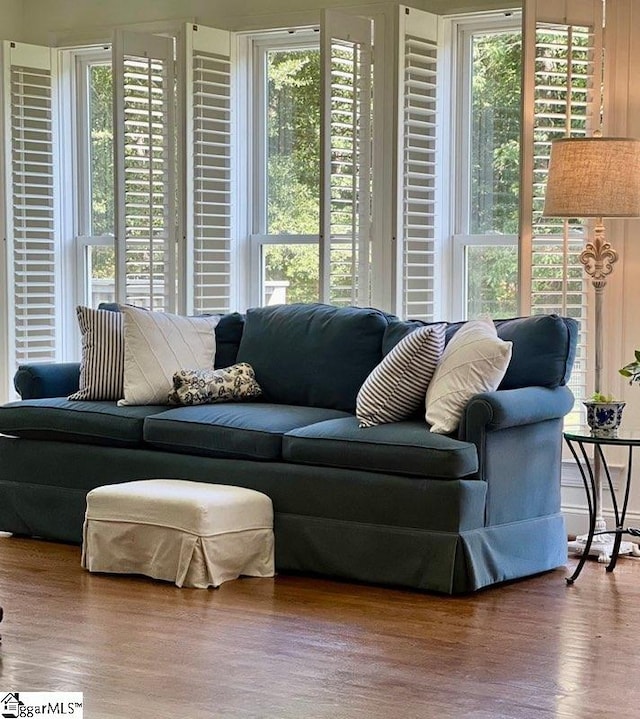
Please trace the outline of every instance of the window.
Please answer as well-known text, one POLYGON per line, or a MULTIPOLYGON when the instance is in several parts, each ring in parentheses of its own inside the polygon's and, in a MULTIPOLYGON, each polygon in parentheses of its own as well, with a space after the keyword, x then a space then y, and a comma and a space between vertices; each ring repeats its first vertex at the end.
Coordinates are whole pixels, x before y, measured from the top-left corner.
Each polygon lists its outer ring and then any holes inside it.
POLYGON ((113 302, 116 298, 115 272, 113 159, 113 116, 111 52, 107 50, 74 52, 77 106, 77 151, 76 189, 77 195, 77 246, 79 277, 79 294, 75 302, 95 307, 101 302, 113 302))
POLYGON ((319 252, 318 245, 320 166, 320 53, 317 32, 301 31, 294 35, 256 37, 253 41, 254 54, 253 72, 254 114, 252 126, 254 164, 256 168, 254 184, 255 209, 253 217, 252 252, 253 303, 263 305, 281 303, 318 301, 319 295, 319 252))
MULTIPOLYGON (((589 326, 585 274, 578 257, 584 246, 586 228, 577 220, 565 221, 543 216, 544 195, 552 140, 567 136, 586 137, 600 124, 602 75, 603 7, 599 0, 585 0, 572 4, 570 13, 554 7, 553 12, 534 1, 526 5, 525 24, 530 30, 524 52, 527 82, 525 89, 524 114, 530 121, 525 125, 522 175, 521 276, 524 310, 533 313, 555 313, 575 318, 581 324, 576 358, 569 385, 577 399, 584 399, 587 383, 587 341, 589 326), (537 17, 538 12, 544 16, 544 22, 537 17)), ((580 413, 577 405, 567 421, 575 423, 580 413)))
POLYGON ((59 261, 67 276, 77 277, 73 299, 62 297, 63 314, 70 325, 72 306, 119 299, 155 308, 193 312, 225 311, 251 305, 324 299, 339 304, 373 304, 409 317, 516 315, 520 78, 520 33, 515 16, 486 16, 480 21, 456 21, 459 87, 455 134, 449 139, 441 99, 441 19, 409 8, 393 8, 400 18, 397 47, 371 41, 383 26, 370 18, 330 10, 323 15, 323 33, 311 28, 247 35, 243 44, 249 48, 245 100, 235 97, 234 86, 245 57, 235 58, 236 42, 230 33, 190 24, 162 36, 119 31, 114 38, 114 69, 110 47, 61 51, 69 89, 63 104, 78 109, 62 112, 63 152, 74 168, 63 176, 76 184, 72 212, 64 210, 59 261), (460 149, 452 167, 459 168, 453 233, 442 186, 444 149, 450 144, 460 149), (454 292, 459 311, 451 312, 441 295, 450 275, 459 283, 454 292), (398 77, 392 83, 384 70, 373 72, 374 52, 378 69, 391 58, 398 59, 398 77), (384 118, 397 111, 396 128, 384 118), (454 272, 442 262, 456 258, 454 272))
POLYGON ((74 159, 67 181, 75 188, 73 219, 64 230, 76 237, 76 302, 95 306, 102 301, 124 301, 151 308, 201 313, 230 311, 238 306, 232 299, 231 267, 233 262, 231 215, 232 155, 231 147, 232 119, 230 33, 189 23, 183 27, 183 42, 176 45, 177 29, 163 36, 117 31, 113 47, 63 51, 69 77, 66 101, 73 109, 63 130, 74 159), (177 64, 183 71, 175 82, 173 67, 177 64), (185 54, 177 59, 176 46, 185 54), (120 159, 114 167, 114 155, 120 159))
POLYGON ((455 211, 456 225, 453 246, 453 310, 455 318, 506 317, 518 314, 518 254, 521 87, 521 59, 522 43, 518 17, 503 15, 483 22, 459 23, 457 30, 458 56, 458 140, 455 147, 461 148, 456 158, 457 187, 455 211))

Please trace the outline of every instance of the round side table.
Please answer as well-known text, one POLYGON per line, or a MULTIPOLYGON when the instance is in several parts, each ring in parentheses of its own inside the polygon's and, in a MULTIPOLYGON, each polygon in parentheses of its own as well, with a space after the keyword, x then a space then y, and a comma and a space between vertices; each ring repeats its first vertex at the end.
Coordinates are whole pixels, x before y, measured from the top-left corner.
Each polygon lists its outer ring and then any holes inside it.
MULTIPOLYGON (((610 436, 594 436, 588 426, 568 429, 562 434, 573 456, 581 475, 586 494, 589 514, 589 531, 583 541, 584 545, 579 562, 574 572, 566 581, 571 584, 577 579, 589 555, 595 537, 613 535, 613 543, 599 552, 601 561, 608 561, 606 571, 614 571, 621 548, 622 534, 640 536, 640 529, 624 527, 631 483, 633 451, 635 447, 640 446, 640 430, 622 428, 610 436), (628 455, 623 500, 620 508, 616 497, 610 472, 603 448, 608 446, 626 448, 628 455), (602 500, 602 473, 604 475, 611 497, 615 520, 615 528, 610 530, 605 527, 596 527, 596 520, 601 510, 600 504, 602 500), (593 456, 586 450, 593 445, 593 456)), ((624 552, 640 556, 640 550, 632 542, 625 542, 624 552)))

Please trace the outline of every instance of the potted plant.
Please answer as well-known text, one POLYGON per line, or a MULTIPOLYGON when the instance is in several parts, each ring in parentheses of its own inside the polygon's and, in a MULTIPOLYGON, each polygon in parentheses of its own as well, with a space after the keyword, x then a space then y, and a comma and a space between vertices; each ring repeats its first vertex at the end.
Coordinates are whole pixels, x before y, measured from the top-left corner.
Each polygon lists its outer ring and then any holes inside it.
POLYGON ((634 361, 626 365, 619 370, 619 373, 624 377, 629 379, 629 384, 636 382, 640 383, 640 350, 635 350, 635 357, 634 361))
POLYGON ((587 410, 587 421, 593 436, 615 436, 622 419, 622 412, 626 402, 615 400, 612 395, 605 395, 599 392, 595 392, 590 398, 583 403, 587 410))

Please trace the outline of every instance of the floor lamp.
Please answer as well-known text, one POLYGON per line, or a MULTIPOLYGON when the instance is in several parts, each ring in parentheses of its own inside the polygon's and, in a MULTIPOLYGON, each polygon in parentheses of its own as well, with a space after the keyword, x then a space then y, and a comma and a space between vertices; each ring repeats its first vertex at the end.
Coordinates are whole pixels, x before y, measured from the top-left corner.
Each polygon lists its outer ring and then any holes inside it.
MULTIPOLYGON (((640 139, 595 136, 590 138, 563 138, 552 142, 543 216, 569 218, 595 218, 594 238, 587 242, 579 257, 595 291, 595 351, 594 392, 602 392, 603 328, 602 312, 604 291, 608 276, 619 256, 605 238, 603 218, 621 218, 640 217, 640 139)), ((594 459, 596 532, 607 530, 602 511, 602 487, 599 457, 596 452, 594 459)), ((613 535, 596 534, 590 553, 597 554, 601 561, 607 561, 613 546, 613 535)), ((624 542, 620 553, 630 553, 634 548, 632 542, 624 542)), ((574 550, 580 553, 580 543, 584 548, 584 540, 579 536, 574 550)))

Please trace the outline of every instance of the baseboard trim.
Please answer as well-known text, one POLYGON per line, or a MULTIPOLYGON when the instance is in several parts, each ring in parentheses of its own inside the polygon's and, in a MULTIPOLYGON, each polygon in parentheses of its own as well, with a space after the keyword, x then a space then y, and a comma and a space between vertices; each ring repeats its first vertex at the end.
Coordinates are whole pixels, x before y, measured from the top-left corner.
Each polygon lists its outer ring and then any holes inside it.
MULTIPOLYGON (((577 535, 586 533, 588 530, 589 520, 587 507, 575 504, 563 503, 562 508, 562 512, 565 519, 566 528, 569 535, 577 535)), ((628 511, 625 520, 625 527, 640 527, 640 512, 634 511, 628 511)), ((614 526, 614 514, 612 510, 605 507, 603 514, 608 527, 614 526)), ((638 543, 638 539, 625 535, 623 539, 638 543)))
MULTIPOLYGON (((562 461, 561 474, 561 487, 575 487, 584 488, 582 477, 579 469, 576 463, 573 459, 566 459, 562 461)), ((616 491, 623 485, 626 478, 626 464, 618 464, 614 463, 609 465, 609 469, 613 485, 616 491)))

